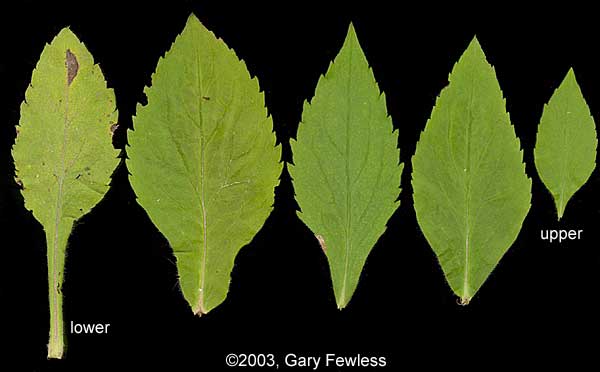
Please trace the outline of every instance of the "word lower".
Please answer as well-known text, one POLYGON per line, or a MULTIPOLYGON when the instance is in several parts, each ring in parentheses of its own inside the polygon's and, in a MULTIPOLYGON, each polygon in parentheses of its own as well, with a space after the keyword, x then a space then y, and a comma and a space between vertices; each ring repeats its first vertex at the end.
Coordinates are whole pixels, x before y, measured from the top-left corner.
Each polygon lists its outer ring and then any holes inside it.
POLYGON ((560 243, 565 240, 580 240, 583 230, 541 230, 541 240, 547 240, 551 242, 558 240, 559 244, 560 243))
POLYGON ((110 324, 100 324, 74 323, 72 320, 70 323, 70 334, 108 334, 110 324))

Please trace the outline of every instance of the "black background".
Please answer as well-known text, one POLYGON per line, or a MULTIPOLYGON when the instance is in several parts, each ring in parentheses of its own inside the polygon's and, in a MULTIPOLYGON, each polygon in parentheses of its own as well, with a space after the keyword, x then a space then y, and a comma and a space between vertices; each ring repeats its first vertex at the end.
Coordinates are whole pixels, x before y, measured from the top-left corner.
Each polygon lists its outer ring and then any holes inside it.
POLYGON ((563 221, 557 222, 552 198, 541 183, 532 162, 536 130, 543 106, 572 65, 595 120, 600 121, 600 61, 595 52, 600 48, 592 12, 572 4, 551 14, 525 13, 521 7, 458 8, 383 6, 375 2, 336 9, 318 4, 283 2, 279 4, 172 1, 162 3, 104 2, 93 4, 63 1, 43 6, 28 0, 2 10, 0 57, 0 174, 0 336, 3 371, 34 370, 81 371, 128 366, 133 370, 226 370, 223 357, 230 352, 320 355, 335 352, 346 355, 357 353, 387 357, 389 370, 398 370, 416 362, 422 367, 487 369, 500 363, 518 365, 595 362, 600 304, 599 202, 600 178, 597 171, 569 203, 563 221), (405 163, 400 205, 368 259, 357 290, 349 306, 341 312, 336 309, 326 260, 310 231, 296 216, 292 185, 286 170, 275 193, 275 209, 260 232, 238 255, 227 300, 208 315, 196 318, 177 289, 177 273, 170 247, 135 200, 122 165, 115 173, 109 194, 75 228, 70 239, 64 288, 65 321, 111 323, 110 335, 69 335, 65 361, 45 361, 49 322, 44 231, 26 209, 13 179, 14 167, 10 152, 19 118, 19 107, 42 48, 65 26, 70 25, 100 65, 117 98, 120 125, 113 143, 123 149, 137 102, 144 102, 143 90, 157 62, 181 31, 191 10, 245 60, 251 74, 258 76, 285 160, 292 160, 289 141, 297 131, 303 101, 312 97, 317 81, 341 47, 350 19, 355 23, 358 37, 388 102, 388 109, 399 132, 400 160, 405 163), (518 238, 468 307, 458 306, 435 257, 417 225, 411 198, 410 159, 440 90, 447 84, 448 73, 475 33, 496 70, 516 132, 524 149, 527 174, 533 179, 532 206, 518 238), (584 229, 582 240, 559 244, 540 241, 541 228, 584 229))

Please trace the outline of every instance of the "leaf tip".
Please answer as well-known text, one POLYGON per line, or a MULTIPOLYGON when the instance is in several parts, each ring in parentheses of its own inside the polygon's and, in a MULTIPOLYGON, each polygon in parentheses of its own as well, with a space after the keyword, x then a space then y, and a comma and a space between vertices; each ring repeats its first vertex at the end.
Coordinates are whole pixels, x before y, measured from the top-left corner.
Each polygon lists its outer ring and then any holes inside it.
POLYGON ((59 32, 51 43, 51 44, 57 41, 74 42, 78 44, 81 43, 81 42, 77 36, 70 28, 70 26, 67 26, 60 30, 59 32))
POLYGON ((68 36, 72 35, 75 36, 74 32, 71 30, 70 26, 65 26, 67 27, 62 28, 57 35, 58 36, 68 36))
POLYGON ((564 85, 568 85, 572 86, 574 85, 576 90, 578 90, 581 94, 581 89, 577 81, 576 75, 572 66, 571 66, 567 72, 564 78, 559 87, 561 87, 564 85))
POLYGON ((349 24, 347 34, 350 35, 354 35, 356 34, 355 27, 352 21, 350 21, 349 24))
POLYGON ((475 35, 469 44, 465 52, 465 54, 469 52, 479 56, 483 56, 483 57, 487 62, 487 59, 484 52, 480 42, 476 35, 475 35))
POLYGON ((198 30, 203 33, 210 33, 216 38, 217 38, 212 31, 208 29, 196 15, 192 12, 188 17, 184 29, 184 31, 188 29, 194 29, 198 30))
POLYGON ((354 45, 359 45, 360 47, 356 33, 355 27, 352 22, 350 22, 348 28, 344 44, 345 47, 348 43, 352 43, 354 45))
POLYGON ((202 24, 198 17, 192 12, 191 12, 188 17, 186 21, 186 27, 193 24, 195 25, 197 24, 202 25, 202 24))

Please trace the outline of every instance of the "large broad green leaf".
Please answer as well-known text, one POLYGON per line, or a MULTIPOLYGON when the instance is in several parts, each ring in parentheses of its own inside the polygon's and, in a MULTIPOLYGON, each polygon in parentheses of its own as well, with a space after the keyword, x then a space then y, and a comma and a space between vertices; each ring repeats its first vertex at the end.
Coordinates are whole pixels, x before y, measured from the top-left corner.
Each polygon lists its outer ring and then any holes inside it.
POLYGON ((438 258, 451 288, 460 298, 463 305, 468 303, 515 240, 530 207, 531 191, 531 180, 526 176, 519 144, 505 108, 505 103, 493 69, 488 63, 478 41, 474 39, 453 69, 449 79, 450 83, 441 93, 418 143, 412 162, 413 166, 412 183, 414 191, 414 204, 419 225, 438 258))
POLYGON ((380 93, 377 84, 356 36, 354 29, 351 24, 346 39, 340 52, 325 75, 320 79, 312 102, 305 104, 296 142, 292 144, 295 165, 291 170, 302 219, 314 233, 326 253, 329 262, 338 308, 346 307, 354 292, 363 266, 368 254, 385 228, 386 222, 396 208, 402 169, 397 148, 397 135, 387 114, 384 95, 380 93))
POLYGON ((25 204, 45 229, 48 252, 48 262, 50 309, 50 338, 48 346, 48 357, 61 359, 64 347, 61 285, 63 281, 66 244, 74 222, 89 211, 103 196, 107 190, 111 174, 118 163, 118 151, 113 148, 110 127, 117 121, 113 89, 108 89, 101 71, 86 48, 69 29, 63 29, 50 44, 44 48, 21 106, 21 115, 17 137, 13 152, 18 177, 22 185, 25 204))
POLYGON ((541 179, 551 193, 554 199, 559 219, 563 216, 566 205, 575 192, 588 180, 595 167, 597 141, 595 124, 575 77, 574 73, 571 68, 562 83, 545 107, 538 130, 535 152, 535 164, 541 179))
POLYGON ((132 175, 131 182, 140 203, 158 228, 170 242, 176 256, 182 291, 195 313, 200 315, 211 310, 225 299, 236 254, 261 228, 272 208, 274 191, 281 169, 271 121, 268 117, 257 80, 251 78, 243 62, 192 15, 170 50, 159 62, 152 79, 152 87, 146 89, 148 106, 139 106, 134 122, 135 131, 130 134, 129 169, 132 175))

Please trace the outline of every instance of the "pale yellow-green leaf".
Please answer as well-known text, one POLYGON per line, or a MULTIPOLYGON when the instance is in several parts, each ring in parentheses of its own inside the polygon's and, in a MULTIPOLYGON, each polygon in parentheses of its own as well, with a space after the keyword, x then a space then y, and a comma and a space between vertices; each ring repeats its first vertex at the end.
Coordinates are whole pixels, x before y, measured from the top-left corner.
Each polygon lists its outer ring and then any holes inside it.
POLYGON ((50 337, 48 347, 48 358, 61 358, 64 351, 64 335, 61 286, 63 282, 66 245, 74 222, 89 211, 94 205, 100 201, 107 190, 111 174, 118 163, 118 151, 113 148, 110 127, 117 121, 113 89, 108 89, 101 71, 86 48, 68 28, 62 30, 44 50, 34 71, 20 111, 21 116, 13 152, 17 176, 22 184, 25 205, 42 225, 46 233, 49 281, 50 327, 50 337))

